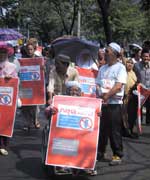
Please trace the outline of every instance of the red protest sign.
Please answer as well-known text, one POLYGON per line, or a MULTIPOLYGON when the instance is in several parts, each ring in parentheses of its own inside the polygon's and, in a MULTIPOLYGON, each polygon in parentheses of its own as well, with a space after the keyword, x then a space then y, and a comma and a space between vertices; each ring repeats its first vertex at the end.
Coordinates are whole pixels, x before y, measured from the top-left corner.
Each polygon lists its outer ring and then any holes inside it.
POLYGON ((101 101, 100 99, 84 97, 80 97, 58 96, 54 96, 53 106, 58 109, 58 113, 52 117, 49 136, 46 159, 46 164, 49 165, 60 166, 64 166, 82 169, 90 169, 94 168, 96 162, 97 148, 98 144, 99 126, 100 121, 99 120, 98 112, 100 112, 101 106, 101 101))
POLYGON ((0 78, 0 135, 5 136, 11 137, 13 133, 13 129, 14 125, 16 110, 16 101, 18 93, 18 82, 19 82, 17 78, 12 78, 8 80, 4 79, 5 78, 0 78))
POLYGON ((78 67, 75 68, 78 70, 79 74, 79 81, 81 85, 81 89, 83 93, 83 96, 90 97, 96 97, 96 82, 95 82, 98 72, 98 71, 91 69, 86 69, 78 67))
POLYGON ((138 117, 137 120, 137 128, 140 134, 141 133, 142 133, 141 118, 141 109, 146 100, 149 98, 150 94, 150 89, 146 88, 143 84, 138 84, 137 88, 138 102, 137 117, 138 117))
POLYGON ((19 95, 21 99, 22 103, 23 106, 30 105, 36 105, 45 104, 45 91, 44 72, 44 59, 42 58, 24 58, 19 60, 20 64, 20 69, 19 73, 20 81, 20 90, 19 95))

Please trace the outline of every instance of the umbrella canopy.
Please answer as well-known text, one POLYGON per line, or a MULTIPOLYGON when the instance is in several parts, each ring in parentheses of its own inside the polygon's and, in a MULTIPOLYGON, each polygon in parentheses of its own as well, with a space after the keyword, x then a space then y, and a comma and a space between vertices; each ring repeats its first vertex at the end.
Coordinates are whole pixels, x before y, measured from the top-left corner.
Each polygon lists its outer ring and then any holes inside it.
POLYGON ((21 33, 20 33, 12 29, 8 28, 0 28, 0 41, 5 41, 16 40, 24 37, 23 36, 21 33))
POLYGON ((55 55, 56 56, 59 54, 63 54, 68 55, 71 59, 72 62, 76 62, 77 57, 79 56, 81 52, 85 50, 89 50, 91 55, 92 55, 93 59, 96 59, 97 57, 99 46, 96 44, 90 41, 80 39, 76 37, 70 37, 70 36, 68 37, 64 36, 66 37, 62 37, 58 38, 51 43, 51 45, 54 49, 55 55))

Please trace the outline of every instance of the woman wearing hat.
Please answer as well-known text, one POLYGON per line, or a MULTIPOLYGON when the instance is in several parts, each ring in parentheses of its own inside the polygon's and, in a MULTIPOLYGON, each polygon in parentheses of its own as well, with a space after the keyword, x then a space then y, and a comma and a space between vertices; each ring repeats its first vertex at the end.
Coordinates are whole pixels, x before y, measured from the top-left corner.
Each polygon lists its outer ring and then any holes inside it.
MULTIPOLYGON (((17 77, 17 75, 16 66, 12 63, 10 63, 8 59, 9 57, 9 56, 13 55, 13 48, 6 44, 7 43, 0 42, 0 77, 4 78, 8 78, 17 77)), ((8 155, 7 147, 8 145, 8 141, 9 141, 8 137, 2 136, 0 136, 0 154, 4 155, 8 155)))

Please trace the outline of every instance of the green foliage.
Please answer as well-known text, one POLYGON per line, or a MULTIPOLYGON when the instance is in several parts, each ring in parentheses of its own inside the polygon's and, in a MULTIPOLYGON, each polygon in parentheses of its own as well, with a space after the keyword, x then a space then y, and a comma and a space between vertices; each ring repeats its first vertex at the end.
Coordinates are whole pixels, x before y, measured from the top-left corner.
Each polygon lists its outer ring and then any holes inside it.
MULTIPOLYGON (((7 11, 7 15, 3 17, 0 17, 0 27, 19 27, 21 32, 27 37, 27 27, 30 31, 30 36, 35 37, 44 42, 49 42, 54 39, 65 34, 77 35, 77 15, 79 7, 79 3, 81 3, 81 36, 86 37, 84 38, 105 42, 106 40, 102 19, 102 12, 100 8, 97 3, 97 0, 35 0, 0 0, 0 6, 6 8, 7 11)), ((138 3, 133 3, 132 4, 133 0, 108 0, 110 9, 109 14, 109 22, 111 26, 113 40, 121 43, 142 41, 148 37, 150 33, 150 11, 148 7, 144 2, 149 2, 149 0, 140 1, 144 4, 138 3)), ((107 0, 98 0, 103 3, 107 0)))
POLYGON ((143 11, 145 19, 144 32, 145 33, 142 33, 143 38, 147 40, 149 40, 150 38, 149 36, 150 32, 150 1, 148 0, 142 0, 141 3, 141 8, 143 11))
POLYGON ((125 42, 140 41, 141 39, 141 37, 140 36, 143 31, 145 21, 144 16, 144 14, 139 10, 140 8, 139 4, 131 4, 131 0, 120 0, 116 1, 113 1, 112 5, 111 6, 111 16, 110 20, 112 27, 113 34, 113 38, 114 40, 116 39, 121 42, 125 42))
POLYGON ((99 10, 97 4, 96 5, 95 0, 90 0, 88 1, 84 1, 82 4, 82 13, 81 18, 82 16, 81 27, 81 36, 83 36, 89 39, 100 41, 104 41, 105 39, 104 31, 102 23, 101 15, 99 14, 99 10))

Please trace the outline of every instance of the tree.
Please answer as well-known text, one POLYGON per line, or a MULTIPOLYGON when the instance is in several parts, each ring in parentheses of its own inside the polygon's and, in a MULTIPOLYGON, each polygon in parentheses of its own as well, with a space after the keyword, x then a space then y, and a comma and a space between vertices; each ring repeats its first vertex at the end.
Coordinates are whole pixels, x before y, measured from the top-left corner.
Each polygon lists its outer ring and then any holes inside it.
POLYGON ((62 1, 60 0, 54 1, 56 0, 53 0, 49 2, 53 4, 54 11, 59 15, 59 16, 65 32, 67 35, 71 35, 73 32, 73 30, 77 16, 79 5, 80 0, 74 0, 70 1, 66 0, 62 1))
POLYGON ((9 20, 8 17, 8 16, 11 12, 11 11, 17 7, 19 0, 1 0, 0 3, 0 26, 3 27, 7 26, 8 22, 9 21, 7 20, 12 21, 10 20, 14 18, 9 17, 9 20))
POLYGON ((88 0, 86 1, 82 1, 81 8, 81 37, 84 37, 91 40, 101 42, 101 41, 105 41, 105 37, 103 25, 102 20, 101 14, 99 13, 99 9, 97 5, 95 0, 88 0))
POLYGON ((104 29, 106 38, 106 42, 109 43, 112 41, 112 34, 110 22, 109 20, 110 16, 110 6, 111 0, 97 0, 99 7, 100 7, 102 16, 104 29))
POLYGON ((142 38, 141 34, 144 30, 144 26, 145 22, 144 14, 140 11, 140 5, 141 4, 137 3, 131 5, 131 0, 117 0, 119 1, 114 1, 112 2, 110 10, 111 10, 110 22, 112 29, 112 39, 116 41, 116 40, 120 43, 125 45, 128 42, 139 42, 139 44, 142 40, 142 38))
MULTIPOLYGON (((27 29, 31 30, 30 31, 30 36, 35 37, 44 42, 49 42, 54 39, 60 36, 68 34, 69 35, 77 35, 77 14, 79 6, 79 3, 81 3, 81 37, 83 37, 91 40, 102 41, 108 43, 114 41, 125 44, 127 42, 141 42, 143 39, 148 38, 150 30, 149 22, 150 18, 149 10, 147 10, 147 4, 145 9, 141 9, 141 5, 143 7, 138 1, 128 0, 66 0, 36 0, 1 0, 0 5, 7 9, 7 13, 4 17, 0 18, 0 23, 1 27, 3 26, 16 28, 19 27, 21 32, 27 37, 27 29)), ((150 2, 145 0, 143 1, 150 2)))
POLYGON ((142 34, 145 39, 149 40, 150 36, 149 38, 150 30, 150 25, 149 27, 150 23, 150 1, 148 0, 142 0, 141 3, 141 8, 144 13, 145 17, 145 21, 144 32, 146 33, 142 34))

